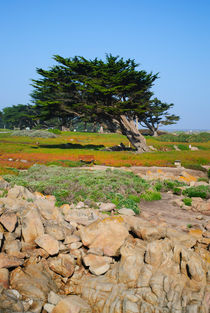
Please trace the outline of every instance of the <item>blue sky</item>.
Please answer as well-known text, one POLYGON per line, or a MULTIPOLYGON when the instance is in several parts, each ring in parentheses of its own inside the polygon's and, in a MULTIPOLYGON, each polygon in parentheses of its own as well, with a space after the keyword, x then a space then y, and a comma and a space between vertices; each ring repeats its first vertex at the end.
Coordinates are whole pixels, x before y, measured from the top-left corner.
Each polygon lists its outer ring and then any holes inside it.
POLYGON ((159 78, 153 89, 154 93, 160 100, 174 104, 173 113, 180 115, 181 119, 173 128, 210 129, 210 0, 115 0, 79 0, 0 0, 0 40, 1 44, 0 53, 1 67, 0 84, 1 88, 0 99, 0 109, 7 106, 29 103, 31 90, 30 79, 36 78, 36 67, 46 68, 54 64, 51 55, 58 54, 65 57, 80 55, 90 58, 104 58, 106 53, 134 59, 146 70, 154 73, 159 72, 159 78))

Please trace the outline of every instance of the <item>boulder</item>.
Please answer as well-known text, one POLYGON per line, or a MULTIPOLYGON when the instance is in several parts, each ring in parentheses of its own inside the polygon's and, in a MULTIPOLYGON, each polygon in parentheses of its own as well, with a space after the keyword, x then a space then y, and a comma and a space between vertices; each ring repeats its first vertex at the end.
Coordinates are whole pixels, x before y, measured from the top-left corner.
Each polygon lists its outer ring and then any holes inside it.
POLYGON ((28 210, 24 216, 23 214, 22 221, 22 235, 26 243, 33 243, 36 238, 43 235, 44 233, 44 228, 39 214, 36 208, 32 207, 29 211, 28 210))
POLYGON ((100 256, 92 254, 87 254, 87 255, 83 257, 83 261, 85 265, 85 266, 89 266, 89 268, 90 272, 96 275, 101 275, 105 273, 109 270, 110 266, 111 261, 112 263, 112 258, 103 256, 100 256))
POLYGON ((60 225, 56 223, 52 222, 49 222, 49 221, 45 223, 45 232, 49 235, 53 237, 57 240, 63 240, 65 239, 65 235, 63 227, 63 225, 60 225))
POLYGON ((115 209, 116 207, 116 205, 112 203, 100 203, 99 207, 99 211, 109 212, 115 209))
POLYGON ((13 256, 10 256, 4 253, 0 253, 0 268, 7 268, 16 267, 22 265, 24 262, 24 260, 13 256))
POLYGON ((59 254, 58 257, 48 259, 49 264, 49 268, 55 272, 63 276, 64 277, 70 277, 74 272, 75 267, 75 263, 74 259, 71 255, 67 254, 59 254))
POLYGON ((91 313, 92 311, 92 310, 88 303, 85 302, 81 297, 73 295, 70 295, 58 302, 58 303, 53 310, 52 313, 91 313))
POLYGON ((123 209, 118 210, 118 213, 122 215, 134 216, 135 214, 135 212, 131 209, 125 208, 121 208, 123 209))
POLYGON ((59 251, 59 245, 58 241, 51 236, 47 234, 44 234, 40 236, 35 239, 36 244, 45 250, 51 255, 54 255, 58 253, 59 251))
POLYGON ((80 229, 80 235, 83 244, 91 249, 94 248, 98 248, 103 251, 104 255, 111 256, 115 256, 119 255, 120 249, 128 235, 129 235, 128 230, 125 225, 122 216, 113 216, 94 222, 88 226, 84 227, 80 229))
POLYGON ((0 222, 9 232, 13 232, 17 223, 17 217, 15 213, 11 213, 10 212, 2 214, 0 218, 0 222))
POLYGON ((9 273, 8 269, 4 268, 0 268, 0 290, 2 286, 4 288, 6 289, 9 288, 9 273))

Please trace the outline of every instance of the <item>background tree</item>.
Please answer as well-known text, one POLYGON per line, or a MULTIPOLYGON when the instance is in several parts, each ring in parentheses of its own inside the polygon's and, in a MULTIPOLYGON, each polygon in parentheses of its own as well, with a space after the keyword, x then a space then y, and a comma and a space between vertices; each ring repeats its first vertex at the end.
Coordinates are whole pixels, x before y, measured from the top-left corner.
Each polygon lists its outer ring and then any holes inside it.
POLYGON ((138 117, 141 126, 146 127, 151 131, 153 136, 157 136, 158 134, 158 129, 160 125, 171 125, 176 123, 181 118, 178 116, 173 114, 169 114, 168 110, 174 106, 174 104, 170 104, 164 103, 157 99, 158 98, 153 98, 155 99, 150 100, 147 109, 144 113, 139 115, 138 117))

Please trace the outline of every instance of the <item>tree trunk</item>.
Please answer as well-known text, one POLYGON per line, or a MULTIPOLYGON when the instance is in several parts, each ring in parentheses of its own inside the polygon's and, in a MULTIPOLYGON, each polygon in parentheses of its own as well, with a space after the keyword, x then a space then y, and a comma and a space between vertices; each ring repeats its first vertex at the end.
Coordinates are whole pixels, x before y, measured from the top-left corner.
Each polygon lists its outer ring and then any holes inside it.
POLYGON ((158 136, 158 134, 157 130, 154 130, 153 132, 153 136, 156 137, 158 136))
POLYGON ((145 138, 141 135, 136 126, 134 121, 132 120, 129 121, 125 115, 120 115, 120 117, 119 121, 121 130, 123 135, 125 135, 133 146, 135 147, 138 153, 146 152, 150 151, 149 147, 147 146, 145 138))

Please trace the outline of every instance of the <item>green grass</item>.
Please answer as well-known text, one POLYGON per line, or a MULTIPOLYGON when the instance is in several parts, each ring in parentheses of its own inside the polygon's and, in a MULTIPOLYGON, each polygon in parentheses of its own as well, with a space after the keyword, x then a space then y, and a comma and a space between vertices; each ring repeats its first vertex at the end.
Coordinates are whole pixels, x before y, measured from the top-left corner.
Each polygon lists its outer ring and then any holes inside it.
POLYGON ((202 186, 191 187, 187 188, 184 190, 183 191, 183 195, 187 195, 186 196, 191 198, 192 197, 199 197, 205 199, 209 199, 210 197, 210 187, 209 185, 207 186, 202 185, 202 186))
POLYGON ((140 199, 140 195, 150 186, 147 182, 134 174, 130 172, 115 170, 98 171, 80 170, 72 168, 54 166, 34 165, 26 172, 20 172, 19 176, 7 175, 3 177, 11 183, 24 186, 28 188, 32 191, 38 191, 47 194, 55 195, 58 205, 65 203, 75 203, 82 201, 94 206, 96 202, 111 202, 115 203, 118 209, 124 207, 132 209, 136 212, 139 210, 138 205, 140 199))
POLYGON ((183 201, 185 205, 190 206, 192 205, 192 199, 187 197, 182 200, 183 201))
POLYGON ((139 197, 142 199, 148 201, 161 200, 162 197, 161 196, 160 192, 156 191, 148 190, 139 197))

